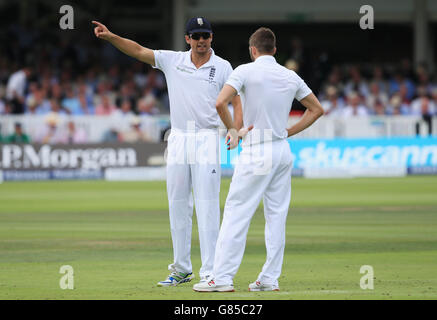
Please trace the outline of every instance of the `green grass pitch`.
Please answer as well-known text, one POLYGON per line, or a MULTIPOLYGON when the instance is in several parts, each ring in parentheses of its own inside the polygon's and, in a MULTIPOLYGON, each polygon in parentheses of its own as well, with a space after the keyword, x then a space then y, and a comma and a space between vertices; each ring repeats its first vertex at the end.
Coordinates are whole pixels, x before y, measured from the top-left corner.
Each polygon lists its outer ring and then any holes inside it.
MULTIPOLYGON (((292 202, 287 223, 287 241, 279 292, 250 293, 246 286, 257 278, 265 259, 264 232, 264 219, 261 205, 256 213, 250 228, 243 262, 234 280, 235 293, 200 294, 192 291, 192 283, 168 288, 159 288, 155 284, 167 276, 167 265, 173 260, 167 208, 165 182, 50 182, 8 183, 0 184, 0 299, 236 299, 437 299, 437 177, 408 177, 403 178, 348 179, 330 180, 292 179, 292 202), (61 290, 59 284, 62 275, 58 272, 62 265, 71 265, 74 269, 74 290, 61 290), (372 265, 374 272, 374 290, 360 289, 361 265, 372 265)), ((196 221, 193 230, 192 261, 196 277, 200 266, 200 257, 196 221)), ((223 208, 230 181, 226 178, 222 181, 221 204, 223 208)))

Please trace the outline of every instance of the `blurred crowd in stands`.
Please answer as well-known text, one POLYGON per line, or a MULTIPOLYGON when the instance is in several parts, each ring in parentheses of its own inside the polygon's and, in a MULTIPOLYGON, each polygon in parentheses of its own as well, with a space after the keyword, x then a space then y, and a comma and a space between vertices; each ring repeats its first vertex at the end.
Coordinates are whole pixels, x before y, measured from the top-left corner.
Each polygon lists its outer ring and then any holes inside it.
MULTIPOLYGON (((437 82, 432 82, 426 68, 420 67, 414 72, 410 69, 398 69, 389 74, 380 66, 375 66, 370 77, 366 79, 358 66, 354 65, 345 70, 336 67, 331 71, 319 94, 319 97, 327 115, 333 115, 342 117, 376 115, 407 115, 432 116, 436 114, 437 108, 437 82)), ((408 61, 404 61, 405 65, 410 65, 408 61)))
MULTIPOLYGON (((26 25, 10 25, 2 35, 11 41, 0 41, 0 116, 15 115, 40 115, 46 117, 46 125, 32 140, 36 142, 45 142, 62 143, 70 139, 81 141, 86 139, 86 135, 77 131, 72 116, 93 115, 110 117, 113 123, 128 123, 124 134, 118 133, 115 127, 110 129, 104 138, 108 141, 128 141, 138 139, 147 140, 139 129, 141 122, 138 117, 169 113, 169 105, 165 79, 161 72, 122 54, 107 43, 94 39, 91 24, 89 37, 72 38, 41 34, 26 25), (61 121, 68 124, 62 130, 56 129, 61 121)), ((20 123, 15 126, 15 130, 22 130, 20 123)), ((2 139, 8 141, 12 139, 13 133, 8 137, 2 139)))
MULTIPOLYGON (((91 115, 112 117, 115 124, 129 118, 129 126, 123 135, 112 129, 108 131, 104 141, 129 141, 148 140, 142 132, 140 117, 169 113, 169 106, 165 78, 161 72, 120 53, 109 44, 92 38, 91 26, 89 37, 81 40, 60 37, 41 41, 42 35, 26 26, 10 25, 5 34, 10 41, 0 43, 0 115, 45 115, 47 126, 36 136, 31 139, 36 142, 67 143, 72 141, 76 143, 86 142, 86 134, 77 129, 73 121, 68 119, 66 128, 60 133, 56 133, 56 127, 60 117, 91 115)), ((417 115, 430 118, 437 113, 437 82, 425 67, 414 68, 410 60, 406 59, 393 66, 377 65, 364 69, 361 64, 341 65, 332 65, 321 77, 320 85, 312 88, 318 96, 328 117, 346 117, 377 115, 417 115)), ((305 79, 306 75, 298 70, 304 58, 298 46, 285 64, 288 68, 296 71, 305 79)), ((14 132, 3 138, 5 142, 28 141, 29 137, 22 132, 21 123, 16 123, 14 132)))

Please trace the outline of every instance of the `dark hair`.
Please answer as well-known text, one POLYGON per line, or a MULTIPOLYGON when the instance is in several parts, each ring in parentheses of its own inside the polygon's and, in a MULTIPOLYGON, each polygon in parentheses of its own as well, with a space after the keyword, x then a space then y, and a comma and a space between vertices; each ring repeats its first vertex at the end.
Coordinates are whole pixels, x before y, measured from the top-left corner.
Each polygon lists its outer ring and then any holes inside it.
POLYGON ((252 34, 249 40, 249 46, 253 46, 257 48, 257 50, 261 53, 265 53, 272 54, 276 46, 276 39, 275 35, 271 29, 263 27, 261 27, 252 34))

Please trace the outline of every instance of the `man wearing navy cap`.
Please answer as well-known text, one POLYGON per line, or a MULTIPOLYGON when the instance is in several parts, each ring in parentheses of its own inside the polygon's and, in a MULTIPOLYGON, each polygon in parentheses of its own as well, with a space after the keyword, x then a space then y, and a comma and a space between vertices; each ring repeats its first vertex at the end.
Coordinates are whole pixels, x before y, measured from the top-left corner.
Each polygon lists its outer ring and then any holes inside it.
MULTIPOLYGON (((219 194, 220 186, 219 136, 218 131, 220 121, 215 104, 219 93, 233 70, 229 62, 215 55, 211 47, 213 35, 211 25, 204 17, 194 17, 187 22, 185 41, 190 47, 190 51, 180 52, 165 50, 151 50, 131 40, 120 37, 112 33, 101 23, 93 21, 96 26, 94 30, 96 37, 106 40, 123 52, 164 72, 167 82, 170 104, 171 133, 168 139, 167 160, 167 189, 169 205, 170 228, 172 237, 174 260, 169 266, 170 274, 164 281, 159 281, 158 286, 172 286, 191 281, 194 276, 190 257, 193 207, 193 195, 198 224, 202 265, 199 272, 201 282, 205 280, 212 274, 216 242, 218 236, 220 220, 219 194)), ((237 129, 242 128, 243 124, 240 97, 236 96, 231 102, 234 108, 234 124, 237 129)))

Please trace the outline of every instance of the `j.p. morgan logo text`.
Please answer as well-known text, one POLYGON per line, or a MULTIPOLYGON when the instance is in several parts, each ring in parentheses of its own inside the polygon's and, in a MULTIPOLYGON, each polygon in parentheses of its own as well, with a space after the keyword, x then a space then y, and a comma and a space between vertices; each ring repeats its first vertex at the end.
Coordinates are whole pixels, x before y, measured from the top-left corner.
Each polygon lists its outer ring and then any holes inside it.
POLYGON ((0 169, 77 169, 99 169, 109 167, 133 167, 137 165, 137 153, 135 149, 131 148, 73 148, 67 148, 53 147, 49 145, 41 145, 39 149, 33 145, 2 145, 1 152, 0 169))

